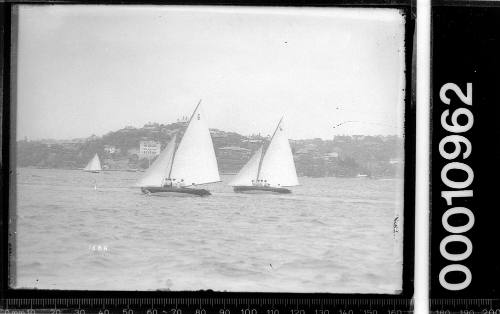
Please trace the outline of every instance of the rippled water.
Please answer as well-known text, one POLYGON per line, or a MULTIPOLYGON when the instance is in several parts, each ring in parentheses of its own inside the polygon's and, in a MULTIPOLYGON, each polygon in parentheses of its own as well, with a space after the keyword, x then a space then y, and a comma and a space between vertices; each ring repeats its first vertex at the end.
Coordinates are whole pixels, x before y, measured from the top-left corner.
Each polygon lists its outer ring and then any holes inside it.
POLYGON ((299 178, 302 186, 294 187, 291 195, 249 195, 232 193, 232 188, 226 185, 231 176, 223 176, 223 182, 206 186, 214 194, 209 197, 173 197, 147 196, 131 186, 141 173, 123 172, 107 172, 96 174, 73 170, 19 168, 17 181, 17 288, 113 290, 195 290, 314 292, 393 293, 402 287, 401 249, 393 237, 393 216, 402 210, 402 180, 372 180, 364 178, 299 178))

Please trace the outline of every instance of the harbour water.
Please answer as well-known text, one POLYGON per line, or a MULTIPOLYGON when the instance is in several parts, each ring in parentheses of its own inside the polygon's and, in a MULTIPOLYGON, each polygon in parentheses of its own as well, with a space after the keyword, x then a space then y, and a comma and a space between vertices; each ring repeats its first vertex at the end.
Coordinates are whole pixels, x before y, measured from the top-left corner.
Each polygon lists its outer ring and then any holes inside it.
POLYGON ((143 195, 133 184, 141 174, 132 172, 105 172, 96 174, 72 170, 18 168, 17 172, 16 267, 16 288, 104 290, 193 290, 240 291, 361 293, 398 293, 402 284, 402 247, 393 232, 394 217, 402 212, 402 179, 375 180, 364 178, 299 178, 301 185, 293 188, 290 195, 250 195, 234 193, 227 184, 232 176, 222 176, 223 182, 205 186, 214 194, 208 197, 168 197, 143 195))

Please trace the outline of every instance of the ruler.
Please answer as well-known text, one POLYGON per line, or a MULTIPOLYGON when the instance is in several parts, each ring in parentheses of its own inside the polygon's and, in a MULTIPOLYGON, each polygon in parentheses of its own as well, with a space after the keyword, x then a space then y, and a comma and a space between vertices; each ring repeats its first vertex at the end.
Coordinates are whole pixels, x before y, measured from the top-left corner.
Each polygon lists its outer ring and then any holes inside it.
POLYGON ((228 298, 207 297, 205 298, 80 298, 24 299, 20 298, 4 300, 0 314, 34 314, 39 313, 62 314, 68 313, 79 314, 110 314, 114 313, 127 314, 145 313, 150 314, 286 314, 398 314, 411 313, 413 306, 411 299, 397 298, 330 298, 326 297, 316 298, 272 298, 266 297, 258 298, 246 298, 242 297, 228 298))
POLYGON ((488 314, 500 314, 500 299, 481 299, 466 298, 462 299, 458 298, 451 299, 430 299, 430 308, 433 313, 444 314, 451 314, 455 313, 464 314, 473 314, 477 313, 488 314))

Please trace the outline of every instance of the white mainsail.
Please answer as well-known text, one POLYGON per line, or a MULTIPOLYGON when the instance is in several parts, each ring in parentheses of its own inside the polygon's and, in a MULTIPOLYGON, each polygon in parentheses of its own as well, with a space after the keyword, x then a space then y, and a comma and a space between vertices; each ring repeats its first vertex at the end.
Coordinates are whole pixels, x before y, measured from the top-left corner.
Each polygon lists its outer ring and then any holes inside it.
POLYGON ((186 186, 192 185, 216 182, 220 181, 217 162, 213 145, 212 139, 203 114, 199 103, 189 121, 188 126, 178 147, 175 153, 171 171, 170 178, 176 182, 183 181, 186 186))
POLYGON ((297 176, 291 148, 283 126, 283 117, 278 124, 268 147, 262 160, 261 167, 258 175, 258 179, 267 181, 268 184, 273 187, 279 187, 294 186, 299 184, 297 176))
POLYGON ((176 134, 167 145, 165 149, 162 151, 158 157, 137 182, 135 185, 141 187, 159 187, 163 186, 165 180, 168 176, 171 170, 175 150, 176 138, 176 134))
POLYGON ((262 156, 263 147, 261 146, 254 154, 238 173, 234 179, 228 185, 235 186, 251 186, 257 179, 259 170, 259 166, 262 156))
POLYGON ((97 153, 96 153, 83 170, 86 171, 101 171, 101 164, 98 156, 97 153))

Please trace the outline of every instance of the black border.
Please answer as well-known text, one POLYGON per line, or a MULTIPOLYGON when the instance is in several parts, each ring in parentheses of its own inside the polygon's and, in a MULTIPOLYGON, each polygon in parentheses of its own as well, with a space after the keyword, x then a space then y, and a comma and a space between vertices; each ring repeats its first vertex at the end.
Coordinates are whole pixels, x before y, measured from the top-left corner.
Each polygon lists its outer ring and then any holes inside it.
POLYGON ((288 293, 232 292, 199 291, 195 292, 178 291, 99 291, 16 289, 9 288, 9 236, 7 228, 9 221, 8 206, 13 204, 9 200, 9 188, 10 168, 14 160, 9 159, 11 131, 10 126, 11 113, 10 108, 12 104, 10 96, 11 32, 15 25, 11 24, 11 14, 16 4, 64 4, 68 5, 84 4, 80 1, 71 1, 22 1, 0 4, 1 28, 4 37, 3 54, 3 92, 2 139, 1 200, 3 209, 0 222, 2 230, 0 234, 1 251, 0 300, 11 299, 46 298, 194 298, 206 297, 229 298, 273 298, 277 299, 315 298, 326 298, 352 300, 361 299, 402 300, 409 300, 413 298, 414 285, 415 195, 415 179, 416 95, 416 74, 415 13, 414 0, 302 0, 296 1, 262 0, 246 1, 224 0, 176 0, 155 2, 151 1, 87 1, 86 4, 155 4, 222 5, 245 6, 289 6, 328 7, 371 7, 400 9, 405 15, 405 109, 404 136, 405 140, 404 191, 403 278, 403 286, 402 293, 398 295, 386 294, 288 293))
POLYGON ((1 105, 1 130, 2 134, 1 141, 2 147, 0 177, 1 175, 0 187, 1 191, 0 198, 0 205, 2 209, 0 219, 0 264, 1 268, 0 275, 0 298, 2 298, 5 290, 9 283, 9 273, 11 270, 9 260, 9 256, 12 251, 9 242, 9 215, 8 211, 9 205, 9 180, 10 158, 10 98, 11 94, 10 89, 10 61, 11 56, 10 52, 11 46, 11 7, 5 4, 0 6, 0 19, 1 23, 0 36, 0 46, 2 50, 1 60, 0 64, 2 77, 1 84, 2 84, 1 105))
MULTIPOLYGON (((494 69, 498 69, 498 63, 493 64, 500 50, 500 39, 498 25, 498 18, 500 11, 500 3, 496 1, 433 0, 431 8, 431 72, 430 91, 431 117, 430 124, 431 134, 429 151, 430 159, 430 204, 429 288, 432 310, 436 310, 445 308, 458 310, 465 309, 483 310, 487 308, 498 308, 500 304, 500 283, 497 278, 500 271, 496 247, 491 251, 484 246, 497 236, 499 212, 494 204, 498 194, 491 194, 490 186, 498 187, 493 178, 497 178, 499 168, 487 169, 488 161, 498 160, 499 150, 493 145, 489 146, 488 141, 498 135, 494 131, 498 129, 498 110, 492 104, 498 105, 498 76, 494 69), (473 190, 474 196, 466 200, 457 201, 453 206, 465 206, 471 209, 475 216, 474 228, 463 234, 473 243, 472 255, 463 261, 451 262, 441 256, 439 248, 440 241, 450 233, 445 231, 441 223, 443 212, 450 208, 440 195, 441 190, 452 190, 443 184, 439 174, 442 167, 450 161, 464 162, 474 170, 474 180, 468 189, 473 190), (440 124, 440 116, 447 106, 442 104, 439 95, 442 85, 448 82, 455 83, 463 88, 466 81, 473 84, 473 99, 472 112, 474 116, 474 127, 462 135, 471 140, 473 150, 468 159, 445 160, 438 152, 438 144, 443 137, 454 133, 445 131, 440 124), (468 287, 457 291, 447 290, 440 285, 438 277, 440 270, 448 264, 463 264, 472 272, 472 281, 468 287), (484 210, 490 206, 493 210, 484 210)), ((457 109, 460 105, 455 97, 451 96, 450 110, 457 109)))

